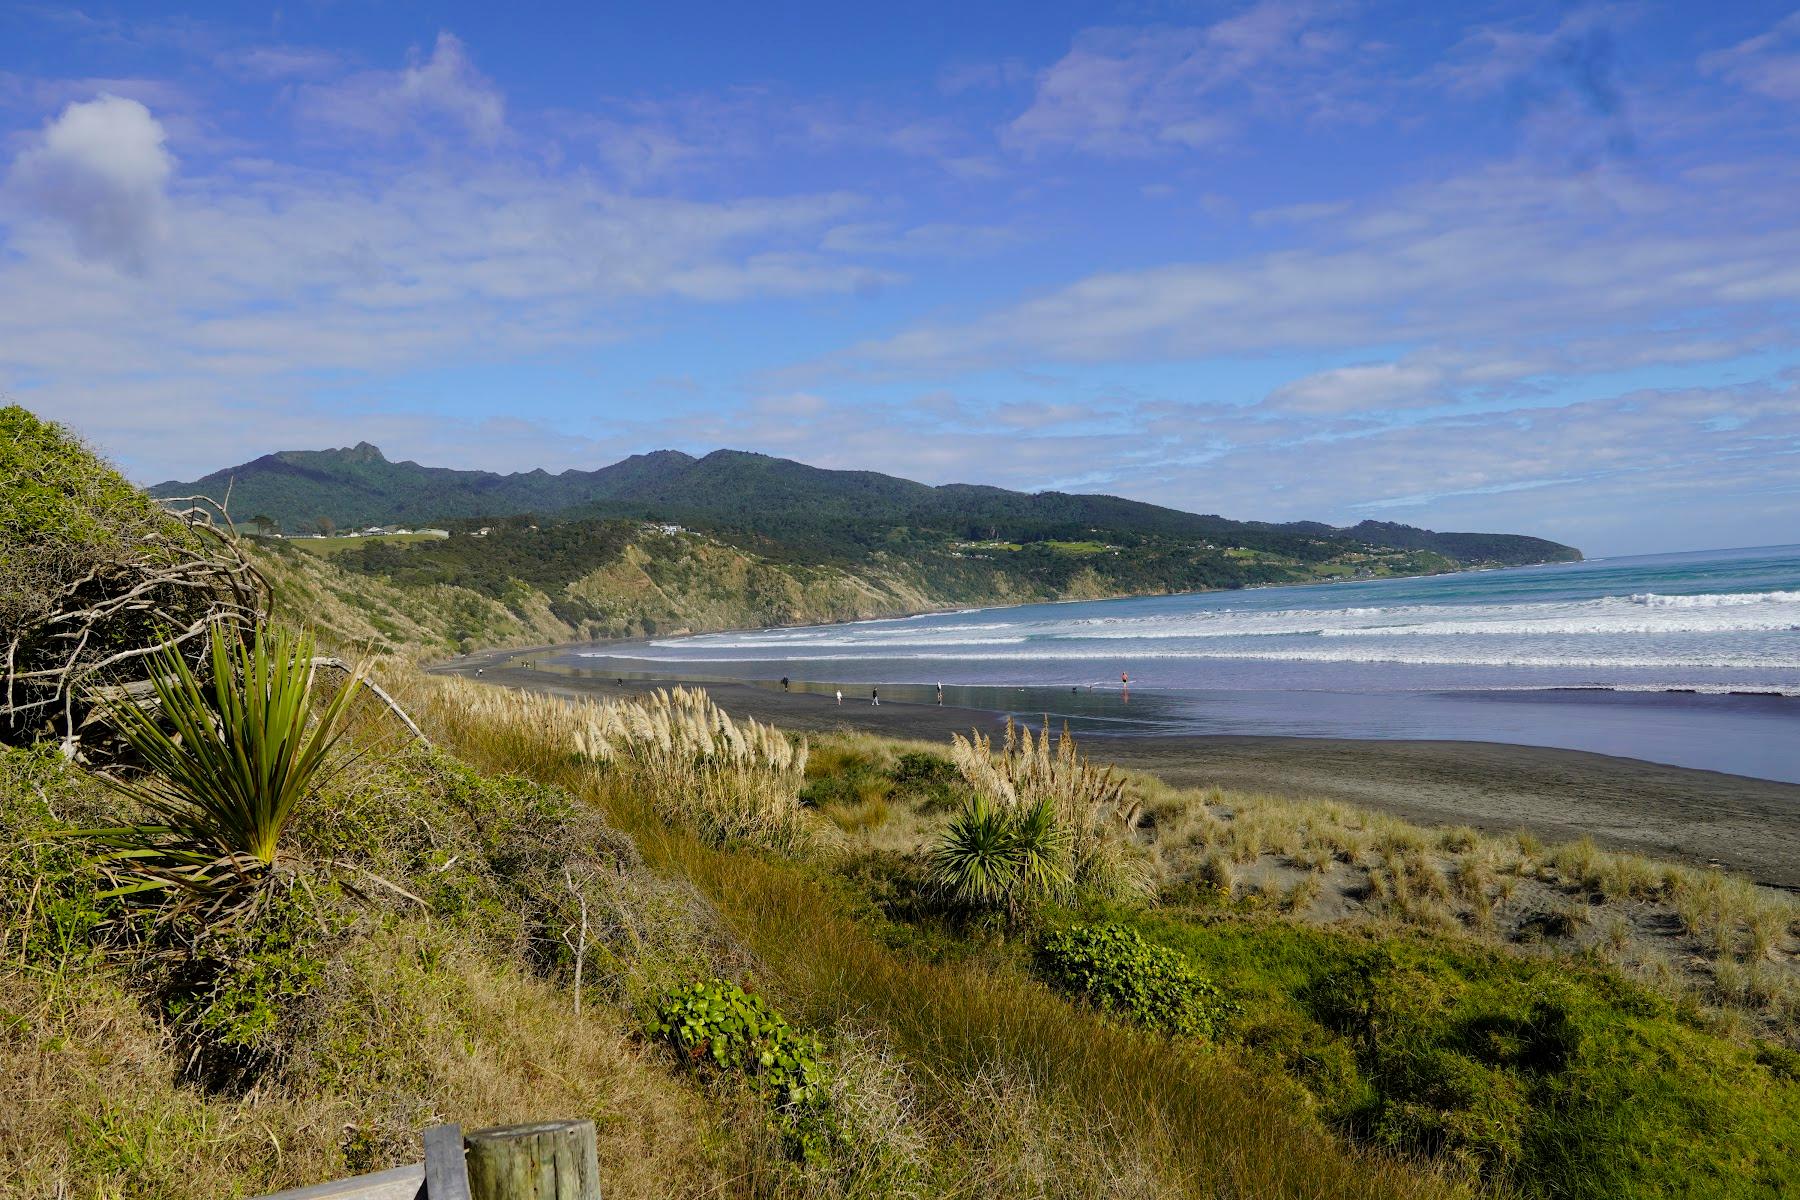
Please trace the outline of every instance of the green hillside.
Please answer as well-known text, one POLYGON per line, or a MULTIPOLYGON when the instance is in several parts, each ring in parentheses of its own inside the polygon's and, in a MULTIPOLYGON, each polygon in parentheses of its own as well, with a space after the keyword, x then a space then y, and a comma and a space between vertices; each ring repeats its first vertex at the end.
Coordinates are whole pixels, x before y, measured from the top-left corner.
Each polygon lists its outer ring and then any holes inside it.
POLYGON ((968 554, 963 542, 1099 542, 1138 564, 1118 577, 1121 588, 1155 590, 1274 581, 1297 575, 1201 576, 1173 564, 1184 555, 1236 548, 1301 564, 1323 564, 1372 549, 1417 552, 1447 560, 1421 569, 1575 560, 1579 551, 1546 540, 1505 534, 1447 534, 1371 521, 1347 531, 1316 523, 1268 524, 1195 514, 1110 496, 1019 492, 961 484, 934 487, 873 472, 828 470, 758 454, 721 449, 698 459, 672 450, 631 457, 598 470, 499 474, 390 462, 371 444, 346 449, 280 452, 187 483, 171 481, 150 489, 158 496, 202 494, 222 500, 229 488, 233 513, 243 520, 266 515, 290 533, 313 531, 323 519, 338 527, 433 523, 534 514, 539 520, 626 519, 675 522, 736 541, 766 556, 800 562, 862 563, 878 552, 968 554))

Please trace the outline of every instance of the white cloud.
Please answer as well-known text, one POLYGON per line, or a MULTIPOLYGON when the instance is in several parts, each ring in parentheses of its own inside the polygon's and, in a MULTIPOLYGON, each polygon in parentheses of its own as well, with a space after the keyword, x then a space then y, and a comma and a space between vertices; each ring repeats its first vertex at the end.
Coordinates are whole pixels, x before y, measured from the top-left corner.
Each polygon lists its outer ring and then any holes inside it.
POLYGON ((313 121, 382 139, 392 139, 448 124, 480 145, 495 145, 506 131, 505 100, 501 92, 472 65, 459 38, 447 31, 439 33, 429 57, 414 51, 410 64, 398 71, 366 71, 332 83, 307 85, 298 93, 301 114, 313 121))
POLYGON ((1357 364, 1319 372, 1286 385, 1272 393, 1269 399, 1271 406, 1302 413, 1352 413, 1426 406, 1443 403, 1446 374, 1439 366, 1417 362, 1357 364))
POLYGON ((176 163, 165 147, 165 130, 141 102, 112 95, 102 95, 90 101, 73 103, 46 126, 38 142, 21 153, 13 165, 8 184, 40 215, 67 228, 81 257, 142 274, 165 236, 168 220, 167 187, 176 163))
POLYGON ((1245 108, 1293 109, 1312 115, 1345 111, 1339 88, 1317 77, 1298 87, 1300 77, 1327 68, 1340 77, 1347 43, 1327 21, 1331 6, 1299 0, 1260 0, 1237 14, 1204 28, 1093 29, 1080 34, 1068 54, 1039 74, 1033 104, 1002 131, 1005 144, 1026 154, 1060 148, 1104 155, 1135 155, 1180 148, 1193 149, 1221 143, 1238 133, 1245 108))
POLYGON ((1780 101, 1800 101, 1800 11, 1796 11, 1763 33, 1743 41, 1730 48, 1705 55, 1700 60, 1701 70, 1718 75, 1743 88, 1780 101))
POLYGON ((1593 370, 1616 365, 1619 353, 1643 362, 1688 361, 1706 344, 1742 349, 1747 329, 1763 329, 1775 343, 1794 341, 1793 321, 1768 306, 1800 298, 1800 232, 1784 214, 1769 212, 1746 179, 1649 182, 1624 171, 1597 171, 1572 179, 1515 166, 1481 171, 1410 192, 1321 228, 1315 246, 1242 257, 1101 273, 970 320, 917 327, 858 349, 844 360, 885 371, 980 368, 1022 359, 1075 361, 1178 360, 1299 350, 1314 352, 1396 343, 1482 346, 1490 357, 1540 357, 1542 344, 1592 347, 1594 360, 1561 362, 1564 369, 1593 370))

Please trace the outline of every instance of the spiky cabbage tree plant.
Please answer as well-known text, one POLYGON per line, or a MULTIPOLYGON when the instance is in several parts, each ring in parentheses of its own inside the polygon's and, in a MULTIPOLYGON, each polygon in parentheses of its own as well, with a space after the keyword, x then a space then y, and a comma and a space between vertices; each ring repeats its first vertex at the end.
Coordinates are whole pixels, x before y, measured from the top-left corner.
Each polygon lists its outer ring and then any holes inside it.
POLYGON ((174 645, 163 645, 151 658, 150 682, 156 704, 142 706, 117 697, 107 702, 112 722, 148 769, 142 774, 108 780, 113 788, 142 806, 150 820, 92 832, 112 847, 106 864, 124 880, 109 894, 124 895, 178 889, 203 902, 227 906, 243 898, 246 889, 269 877, 281 857, 283 834, 293 814, 351 759, 341 748, 351 708, 364 682, 359 668, 329 697, 321 700, 311 635, 259 625, 248 637, 236 627, 215 625, 211 630, 207 672, 202 679, 174 645))
POLYGON ((942 893, 960 906, 1017 915, 1030 904, 1061 895, 1071 883, 1067 832, 1049 800, 1017 805, 997 804, 978 794, 947 827, 930 857, 931 878, 942 893))

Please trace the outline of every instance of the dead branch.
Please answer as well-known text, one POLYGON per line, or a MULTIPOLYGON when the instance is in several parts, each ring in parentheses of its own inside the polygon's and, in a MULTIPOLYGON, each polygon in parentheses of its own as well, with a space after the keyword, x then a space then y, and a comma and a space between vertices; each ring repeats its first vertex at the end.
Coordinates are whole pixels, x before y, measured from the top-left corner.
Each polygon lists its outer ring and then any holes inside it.
MULTIPOLYGON (((432 743, 403 708, 382 688, 365 674, 361 678, 361 685, 385 704, 388 708, 427 749, 432 748, 432 743)), ((354 678, 357 672, 352 665, 339 658, 327 656, 315 656, 311 661, 313 666, 335 668, 354 678)))

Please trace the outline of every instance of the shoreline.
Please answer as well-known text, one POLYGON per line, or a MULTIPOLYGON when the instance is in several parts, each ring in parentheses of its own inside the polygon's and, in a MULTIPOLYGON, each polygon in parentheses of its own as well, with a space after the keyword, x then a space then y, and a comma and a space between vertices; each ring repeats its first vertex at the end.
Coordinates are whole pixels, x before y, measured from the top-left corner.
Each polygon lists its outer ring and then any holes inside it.
MULTIPOLYGON (((1492 832, 1525 829, 1552 843, 1591 837, 1602 846, 1655 858, 1740 872, 1767 886, 1800 891, 1800 785, 1581 751, 1480 741, 1376 740, 1249 735, 1119 733, 1085 741, 1090 754, 1124 768, 1144 771, 1175 787, 1219 787, 1235 791, 1348 802, 1430 825, 1469 825, 1492 832)), ((726 710, 806 734, 848 729, 901 739, 943 742, 953 733, 997 728, 1005 718, 1003 710, 892 701, 876 707, 803 690, 789 693, 759 682, 690 680, 680 676, 615 680, 532 670, 509 661, 560 646, 482 652, 427 667, 432 673, 470 676, 482 668, 482 682, 575 698, 633 697, 664 686, 705 687, 726 710)))

